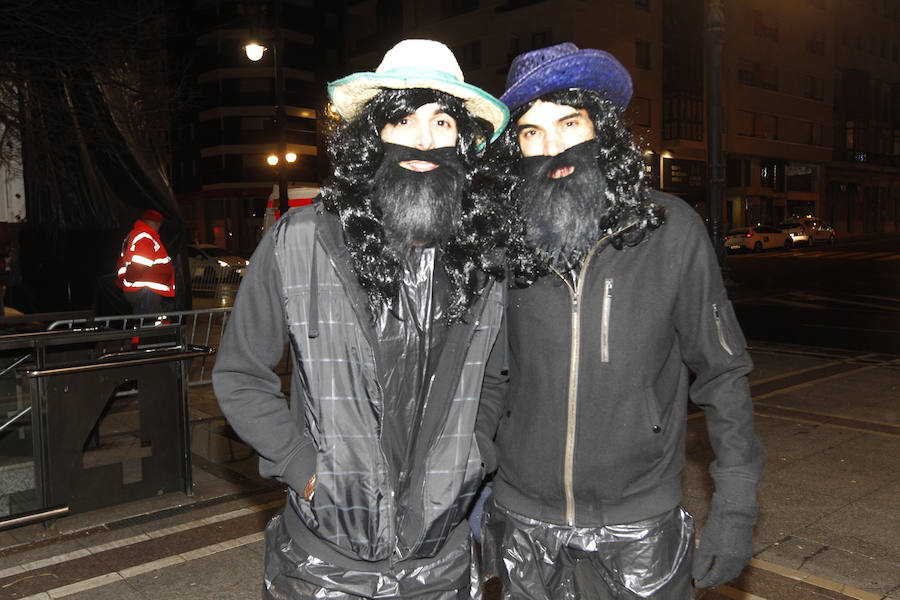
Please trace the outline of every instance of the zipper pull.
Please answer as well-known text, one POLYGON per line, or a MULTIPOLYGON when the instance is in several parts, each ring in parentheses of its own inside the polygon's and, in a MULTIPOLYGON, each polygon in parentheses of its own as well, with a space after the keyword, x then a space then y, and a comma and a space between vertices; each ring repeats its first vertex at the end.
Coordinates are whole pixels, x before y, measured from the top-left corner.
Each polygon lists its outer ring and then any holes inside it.
POLYGON ((714 320, 717 332, 718 340, 722 348, 728 355, 733 356, 734 352, 730 347, 725 337, 719 311, 719 307, 715 302, 712 305, 714 320))

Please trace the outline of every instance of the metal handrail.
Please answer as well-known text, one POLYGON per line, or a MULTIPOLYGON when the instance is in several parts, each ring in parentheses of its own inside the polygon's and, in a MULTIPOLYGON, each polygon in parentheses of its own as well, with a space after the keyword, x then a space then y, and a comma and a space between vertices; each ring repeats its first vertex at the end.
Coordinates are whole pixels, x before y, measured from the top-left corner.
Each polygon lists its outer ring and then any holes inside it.
POLYGON ((28 406, 20 412, 12 417, 0 426, 0 432, 1 432, 11 425, 17 420, 31 411, 32 406, 28 406))
POLYGON ((11 370, 13 369, 26 360, 32 355, 30 353, 20 357, 20 358, 16 360, 11 364, 3 369, 0 373, 0 377, 1 377, 11 370))
POLYGON ((77 373, 102 369, 148 364, 206 356, 216 353, 213 348, 200 346, 189 346, 190 351, 173 354, 167 351, 170 349, 160 350, 166 354, 160 356, 128 359, 63 367, 49 369, 25 370, 25 376, 30 378, 56 375, 77 373))
MULTIPOLYGON (((214 347, 218 345, 219 337, 224 329, 232 308, 212 308, 187 311, 171 311, 163 313, 156 313, 98 316, 91 318, 89 323, 87 319, 70 319, 55 321, 48 326, 48 330, 73 329, 80 327, 93 327, 123 330, 131 328, 141 328, 163 324, 160 317, 164 317, 168 323, 184 325, 187 343, 214 347)), ((191 387, 207 385, 211 383, 211 367, 204 358, 198 366, 189 373, 187 384, 191 387)))
POLYGON ((43 509, 21 514, 14 517, 0 519, 0 530, 19 526, 50 519, 66 516, 69 512, 69 506, 60 506, 48 509, 43 509))

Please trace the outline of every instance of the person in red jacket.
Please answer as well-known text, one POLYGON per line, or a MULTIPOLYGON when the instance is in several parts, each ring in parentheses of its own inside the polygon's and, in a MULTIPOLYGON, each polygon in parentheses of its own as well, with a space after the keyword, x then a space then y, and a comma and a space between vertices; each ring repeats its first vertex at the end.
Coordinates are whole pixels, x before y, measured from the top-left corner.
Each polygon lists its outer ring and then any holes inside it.
POLYGON ((123 242, 122 248, 117 267, 118 284, 136 314, 158 313, 170 305, 175 295, 174 270, 171 259, 161 241, 158 233, 163 217, 157 210, 144 211, 123 242))

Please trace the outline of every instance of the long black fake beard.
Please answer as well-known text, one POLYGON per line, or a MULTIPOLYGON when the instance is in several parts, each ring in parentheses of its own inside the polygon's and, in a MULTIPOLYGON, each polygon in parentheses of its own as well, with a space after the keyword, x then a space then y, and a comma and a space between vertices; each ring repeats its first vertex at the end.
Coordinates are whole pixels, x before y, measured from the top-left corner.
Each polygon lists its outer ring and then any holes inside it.
POLYGON ((525 226, 525 242, 540 251, 551 265, 568 268, 580 263, 601 235, 606 207, 606 181, 597 164, 598 143, 593 139, 573 146, 555 156, 537 156, 522 158, 519 169, 524 182, 517 188, 517 196, 525 226), (574 171, 566 177, 554 179, 549 176, 553 171, 566 166, 574 166, 574 171))
POLYGON ((441 244, 451 239, 459 227, 462 216, 462 200, 466 182, 465 171, 455 147, 451 147, 423 150, 385 142, 383 159, 373 178, 372 203, 381 213, 386 238, 394 248, 403 249, 418 243, 441 244), (397 163, 414 160, 428 161, 437 164, 438 168, 425 172, 410 171, 397 163))

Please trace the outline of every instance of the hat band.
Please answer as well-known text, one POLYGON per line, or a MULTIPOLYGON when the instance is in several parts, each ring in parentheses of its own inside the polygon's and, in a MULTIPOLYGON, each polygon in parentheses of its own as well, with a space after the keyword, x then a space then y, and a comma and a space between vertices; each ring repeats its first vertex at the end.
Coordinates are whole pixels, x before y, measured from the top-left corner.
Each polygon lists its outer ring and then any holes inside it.
POLYGON ((402 67, 379 73, 376 73, 376 77, 384 76, 392 78, 434 80, 454 84, 465 84, 461 79, 448 72, 422 67, 402 67))

